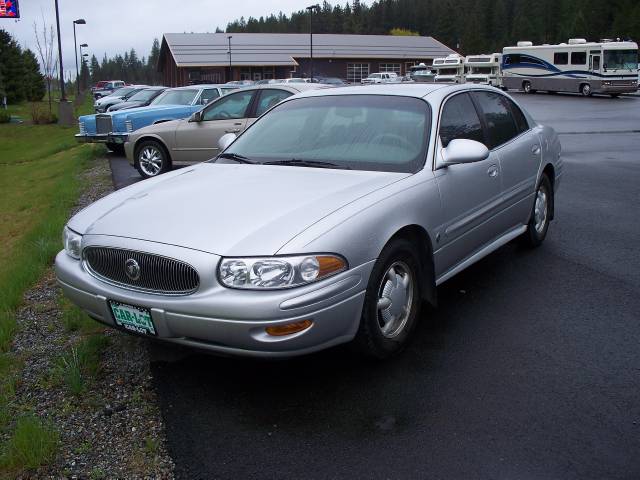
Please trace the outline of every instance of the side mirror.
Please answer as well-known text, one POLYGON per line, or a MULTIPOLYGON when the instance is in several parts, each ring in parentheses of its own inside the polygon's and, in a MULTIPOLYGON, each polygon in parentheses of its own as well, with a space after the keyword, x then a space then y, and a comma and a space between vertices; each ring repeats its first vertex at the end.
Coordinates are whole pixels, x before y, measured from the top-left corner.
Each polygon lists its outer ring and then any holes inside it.
POLYGON ((202 120, 202 113, 201 111, 197 111, 193 113, 189 119, 189 122, 201 122, 202 120))
POLYGON ((220 151, 224 150, 234 142, 237 137, 234 133, 228 133, 224 135, 219 139, 218 144, 220 151))
POLYGON ((484 159, 488 158, 490 152, 487 147, 483 144, 474 140, 466 139, 453 139, 443 151, 442 156, 445 165, 451 165, 465 163, 471 163, 484 160, 484 159))

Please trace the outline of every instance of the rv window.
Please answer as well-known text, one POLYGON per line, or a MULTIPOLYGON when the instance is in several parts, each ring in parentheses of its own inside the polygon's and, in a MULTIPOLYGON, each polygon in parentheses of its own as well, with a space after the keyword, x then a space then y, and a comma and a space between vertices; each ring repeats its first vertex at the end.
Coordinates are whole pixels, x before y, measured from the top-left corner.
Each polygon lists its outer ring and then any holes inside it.
POLYGON ((554 62, 552 62, 556 65, 567 65, 568 63, 568 52, 558 52, 554 53, 554 62))
POLYGON ((586 63, 586 53, 587 52, 584 51, 580 52, 572 52, 571 55, 571 64, 574 65, 585 65, 586 63))
POLYGON ((439 134, 443 148, 447 146, 452 139, 471 139, 482 143, 486 143, 484 138, 480 120, 473 104, 468 94, 459 94, 446 101, 442 113, 439 134))
POLYGON ((502 95, 486 92, 473 92, 473 95, 479 105, 485 120, 489 139, 489 143, 488 148, 493 149, 509 141, 519 134, 515 121, 511 113, 507 98, 502 95))
POLYGON ((514 64, 520 63, 520 54, 508 54, 510 55, 506 55, 504 61, 505 65, 514 64))

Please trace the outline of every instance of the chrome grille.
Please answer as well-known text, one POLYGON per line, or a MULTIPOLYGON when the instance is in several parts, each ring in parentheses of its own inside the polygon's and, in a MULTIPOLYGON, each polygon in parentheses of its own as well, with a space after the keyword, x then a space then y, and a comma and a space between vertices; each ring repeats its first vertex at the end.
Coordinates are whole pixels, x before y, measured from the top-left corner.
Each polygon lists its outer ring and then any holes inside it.
POLYGON ((142 252, 106 247, 89 247, 84 250, 85 264, 90 272, 100 280, 130 289, 151 293, 174 295, 185 295, 195 292, 199 285, 199 276, 195 269, 189 265, 181 261, 166 257, 142 252), (127 274, 125 264, 132 259, 139 265, 139 275, 135 280, 127 274))
POLYGON ((107 134, 112 132, 112 119, 110 115, 96 115, 96 132, 99 134, 107 134))

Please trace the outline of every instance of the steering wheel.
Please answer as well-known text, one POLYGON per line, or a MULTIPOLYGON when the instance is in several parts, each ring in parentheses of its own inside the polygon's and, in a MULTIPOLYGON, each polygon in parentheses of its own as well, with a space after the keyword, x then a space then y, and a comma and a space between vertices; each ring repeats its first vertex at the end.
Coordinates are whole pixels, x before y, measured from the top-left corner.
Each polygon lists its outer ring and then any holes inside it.
POLYGON ((399 145, 404 148, 408 150, 413 149, 413 145, 407 140, 403 137, 397 134, 385 132, 376 135, 371 139, 370 143, 376 144, 399 145), (392 141, 386 141, 382 139, 387 139, 392 141))

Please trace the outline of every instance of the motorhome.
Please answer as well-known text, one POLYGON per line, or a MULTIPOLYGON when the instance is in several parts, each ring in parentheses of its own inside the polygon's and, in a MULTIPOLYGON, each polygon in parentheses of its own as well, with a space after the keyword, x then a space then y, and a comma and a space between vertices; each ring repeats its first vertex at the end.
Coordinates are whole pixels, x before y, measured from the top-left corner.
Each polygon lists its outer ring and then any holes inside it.
POLYGON ((409 75, 411 79, 416 82, 425 83, 431 83, 435 81, 435 73, 424 63, 420 63, 417 65, 411 66, 409 69, 409 75))
POLYGON ((432 67, 436 70, 435 82, 443 82, 464 83, 464 62, 465 58, 457 54, 452 54, 448 56, 440 58, 434 58, 432 67))
POLYGON ((508 89, 518 89, 530 93, 540 90, 551 92, 578 92, 585 96, 589 96, 594 93, 608 94, 615 97, 624 92, 635 92, 638 87, 638 46, 636 42, 605 39, 599 42, 588 42, 584 39, 576 38, 557 45, 543 45, 535 46, 530 42, 519 41, 516 47, 504 47, 502 60, 503 84, 508 89))
POLYGON ((465 58, 465 82, 471 83, 485 84, 500 88, 502 87, 502 80, 500 68, 503 54, 497 53, 492 54, 470 55, 465 58))

